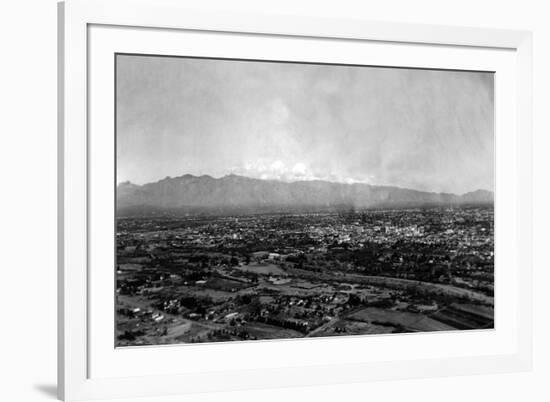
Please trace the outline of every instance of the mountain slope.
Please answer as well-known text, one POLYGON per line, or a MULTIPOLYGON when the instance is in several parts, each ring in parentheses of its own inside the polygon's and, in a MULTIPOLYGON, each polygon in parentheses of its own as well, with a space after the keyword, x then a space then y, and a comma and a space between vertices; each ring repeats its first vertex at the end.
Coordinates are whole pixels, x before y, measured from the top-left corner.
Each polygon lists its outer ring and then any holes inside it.
POLYGON ((287 182, 255 179, 234 175, 229 175, 218 179, 207 176, 184 175, 179 177, 164 179, 154 183, 136 185, 128 182, 120 184, 117 189, 117 210, 122 213, 146 213, 150 211, 211 212, 245 212, 249 213, 312 210, 331 210, 357 208, 407 206, 433 204, 493 203, 493 192, 480 190, 459 196, 454 194, 425 192, 389 186, 377 186, 365 184, 347 184, 322 181, 307 181, 287 182))

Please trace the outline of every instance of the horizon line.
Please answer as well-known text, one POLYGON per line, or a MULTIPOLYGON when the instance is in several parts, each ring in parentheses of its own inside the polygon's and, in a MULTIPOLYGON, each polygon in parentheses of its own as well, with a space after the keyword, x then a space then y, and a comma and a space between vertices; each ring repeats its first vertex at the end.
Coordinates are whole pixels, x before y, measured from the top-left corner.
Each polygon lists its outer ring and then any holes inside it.
POLYGON ((462 193, 456 193, 443 191, 425 190, 421 190, 413 188, 389 184, 376 184, 360 181, 355 181, 350 183, 341 181, 335 181, 327 179, 321 179, 321 178, 297 180, 265 179, 247 176, 231 173, 218 177, 207 174, 197 175, 188 173, 177 176, 166 176, 160 179, 140 184, 135 183, 130 180, 119 181, 116 186, 117 188, 123 184, 131 184, 137 186, 141 186, 158 183, 164 180, 183 178, 187 176, 194 178, 207 178, 215 180, 221 180, 231 176, 254 180, 266 181, 271 181, 292 184, 290 183, 313 182, 321 182, 344 185, 366 185, 380 187, 392 187, 407 190, 429 193, 440 194, 463 195, 479 191, 486 191, 494 194, 494 190, 490 190, 482 188, 478 188, 473 190, 462 193))

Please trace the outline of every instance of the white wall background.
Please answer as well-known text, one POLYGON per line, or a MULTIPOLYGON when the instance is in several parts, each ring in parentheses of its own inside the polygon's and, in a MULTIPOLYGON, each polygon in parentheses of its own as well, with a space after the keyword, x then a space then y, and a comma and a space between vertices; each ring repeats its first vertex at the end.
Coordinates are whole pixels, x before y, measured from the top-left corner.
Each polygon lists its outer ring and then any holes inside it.
MULTIPOLYGON (((55 399, 56 363, 56 0, 13 0, 0 2, 0 312, 0 401, 43 401, 55 399)), ((549 118, 550 26, 547 2, 534 0, 381 0, 340 0, 336 1, 282 0, 251 0, 211 1, 203 0, 186 3, 242 10, 331 17, 504 28, 528 29, 534 31, 535 51, 534 57, 535 213, 535 364, 533 372, 507 375, 433 379, 293 389, 286 389, 150 399, 161 401, 281 401, 318 400, 450 401, 481 400, 504 401, 550 401, 550 331, 547 290, 550 283, 550 267, 547 256, 550 199, 546 172, 550 170, 550 129, 549 118)))

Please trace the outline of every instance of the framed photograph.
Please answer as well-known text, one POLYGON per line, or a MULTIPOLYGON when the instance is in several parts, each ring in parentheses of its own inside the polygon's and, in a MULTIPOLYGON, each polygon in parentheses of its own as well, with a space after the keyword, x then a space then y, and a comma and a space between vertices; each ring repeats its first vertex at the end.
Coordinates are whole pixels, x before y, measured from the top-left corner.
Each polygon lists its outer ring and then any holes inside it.
POLYGON ((247 15, 186 9, 180 1, 70 0, 59 4, 59 397, 65 400, 166 395, 170 394, 528 370, 531 366, 531 38, 529 32, 267 15, 247 15))

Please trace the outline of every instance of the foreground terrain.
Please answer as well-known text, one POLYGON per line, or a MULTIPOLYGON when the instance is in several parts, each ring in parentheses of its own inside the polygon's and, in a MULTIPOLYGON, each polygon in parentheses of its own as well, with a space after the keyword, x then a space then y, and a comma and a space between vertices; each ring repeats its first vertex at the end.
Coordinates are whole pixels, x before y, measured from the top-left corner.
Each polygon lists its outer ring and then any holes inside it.
POLYGON ((117 219, 117 323, 116 346, 288 338, 493 328, 493 286, 494 280, 493 207, 488 207, 438 208, 353 211, 346 213, 266 214, 262 215, 123 218, 117 219))

